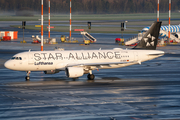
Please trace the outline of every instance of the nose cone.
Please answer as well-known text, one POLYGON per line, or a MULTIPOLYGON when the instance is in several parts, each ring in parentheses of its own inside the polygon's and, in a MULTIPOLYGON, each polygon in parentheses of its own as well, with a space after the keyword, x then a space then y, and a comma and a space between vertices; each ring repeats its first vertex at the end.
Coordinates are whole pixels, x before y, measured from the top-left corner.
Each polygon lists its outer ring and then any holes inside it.
POLYGON ((12 61, 9 60, 5 62, 4 65, 7 69, 9 69, 13 70, 13 65, 12 61))
POLYGON ((9 61, 6 61, 4 64, 4 66, 8 69, 10 69, 9 61))

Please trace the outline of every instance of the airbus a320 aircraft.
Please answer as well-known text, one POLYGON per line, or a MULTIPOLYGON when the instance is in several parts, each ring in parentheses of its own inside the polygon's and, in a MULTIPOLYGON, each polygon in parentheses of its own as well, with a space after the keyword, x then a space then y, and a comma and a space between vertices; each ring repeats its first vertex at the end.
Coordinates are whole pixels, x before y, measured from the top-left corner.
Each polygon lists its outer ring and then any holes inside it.
POLYGON ((141 64, 141 62, 147 61, 161 56, 164 55, 164 51, 154 50, 156 49, 157 41, 161 24, 161 22, 154 22, 151 26, 151 27, 146 33, 143 37, 141 41, 132 49, 125 49, 117 48, 105 50, 78 50, 70 51, 72 50, 66 51, 32 51, 19 53, 15 55, 3 65, 10 70, 25 71, 27 72, 26 80, 30 80, 30 72, 33 71, 44 71, 45 74, 54 74, 59 72, 60 71, 65 71, 67 77, 72 78, 77 78, 84 75, 84 74, 88 74, 88 76, 87 76, 89 80, 94 80, 95 76, 92 73, 93 70, 102 69, 108 69, 124 67, 136 64, 141 64))

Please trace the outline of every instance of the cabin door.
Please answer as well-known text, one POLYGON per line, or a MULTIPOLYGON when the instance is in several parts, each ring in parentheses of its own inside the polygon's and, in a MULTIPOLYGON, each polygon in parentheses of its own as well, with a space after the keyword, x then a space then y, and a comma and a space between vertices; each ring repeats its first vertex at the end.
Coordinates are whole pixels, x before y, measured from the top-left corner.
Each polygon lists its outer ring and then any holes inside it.
POLYGON ((34 64, 33 55, 32 53, 28 53, 28 63, 29 65, 33 65, 34 64))
POLYGON ((138 61, 138 53, 136 52, 134 52, 134 61, 138 61))

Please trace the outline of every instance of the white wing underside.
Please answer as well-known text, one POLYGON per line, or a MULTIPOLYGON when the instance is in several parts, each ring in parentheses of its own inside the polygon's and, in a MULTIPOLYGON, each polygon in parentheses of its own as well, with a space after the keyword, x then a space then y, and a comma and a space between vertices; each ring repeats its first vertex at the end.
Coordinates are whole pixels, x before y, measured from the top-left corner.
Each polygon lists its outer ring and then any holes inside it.
MULTIPOLYGON (((100 63, 82 63, 84 64, 81 63, 77 64, 79 63, 75 63, 67 64, 66 67, 81 67, 95 69, 111 68, 115 68, 119 66, 128 66, 126 65, 131 64, 135 63, 133 64, 137 63, 137 61, 133 61, 131 62, 114 62, 108 63, 110 62, 100 63)), ((62 68, 58 68, 56 69, 61 69, 62 71, 62 68)), ((64 67, 63 69, 65 69, 64 67)))

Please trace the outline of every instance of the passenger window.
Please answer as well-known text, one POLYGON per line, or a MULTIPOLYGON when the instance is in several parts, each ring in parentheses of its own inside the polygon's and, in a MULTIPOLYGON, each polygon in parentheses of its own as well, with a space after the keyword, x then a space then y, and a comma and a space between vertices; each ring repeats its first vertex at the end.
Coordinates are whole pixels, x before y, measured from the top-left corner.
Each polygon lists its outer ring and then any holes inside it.
POLYGON ((23 60, 21 59, 23 58, 19 57, 20 60, 23 60))

